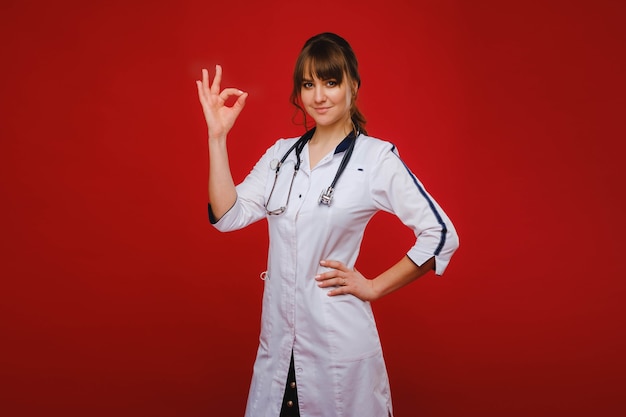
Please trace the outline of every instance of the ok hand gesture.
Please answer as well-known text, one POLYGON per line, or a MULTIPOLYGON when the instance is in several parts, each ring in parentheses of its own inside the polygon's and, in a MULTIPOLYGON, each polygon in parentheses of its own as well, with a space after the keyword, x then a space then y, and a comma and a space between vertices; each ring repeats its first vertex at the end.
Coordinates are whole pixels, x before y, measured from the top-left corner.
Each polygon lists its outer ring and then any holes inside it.
POLYGON ((220 65, 216 65, 216 71, 212 84, 209 84, 209 75, 207 69, 202 69, 202 81, 198 80, 196 82, 198 90, 199 99, 201 103, 207 124, 209 133, 209 139, 225 139, 227 135, 243 108, 248 94, 236 88, 226 88, 220 92, 220 86, 222 75, 222 69, 220 65), (226 106, 225 103, 231 95, 238 97, 235 103, 230 107, 226 106))

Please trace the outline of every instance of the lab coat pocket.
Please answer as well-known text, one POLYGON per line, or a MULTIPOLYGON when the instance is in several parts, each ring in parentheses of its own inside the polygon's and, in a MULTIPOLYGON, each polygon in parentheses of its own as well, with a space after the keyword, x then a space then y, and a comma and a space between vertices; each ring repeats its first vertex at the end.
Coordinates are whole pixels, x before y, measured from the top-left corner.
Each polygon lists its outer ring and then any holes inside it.
POLYGON ((351 295, 339 295, 341 296, 328 297, 324 305, 325 316, 328 329, 329 346, 332 357, 339 361, 356 361, 376 355, 381 352, 381 347, 379 337, 370 304, 362 301, 351 295))
POLYGON ((366 174, 362 168, 348 167, 343 174, 341 178, 336 185, 332 204, 344 209, 349 208, 357 208, 363 205, 363 200, 368 197, 368 191, 367 178, 366 174))

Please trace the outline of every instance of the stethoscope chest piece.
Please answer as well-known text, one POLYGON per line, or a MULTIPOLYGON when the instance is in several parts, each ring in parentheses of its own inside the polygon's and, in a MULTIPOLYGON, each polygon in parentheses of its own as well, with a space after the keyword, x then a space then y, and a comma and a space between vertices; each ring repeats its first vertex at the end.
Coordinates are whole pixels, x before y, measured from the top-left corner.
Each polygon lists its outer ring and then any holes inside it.
POLYGON ((334 190, 333 187, 328 187, 325 191, 323 190, 319 198, 319 204, 322 205, 330 206, 331 202, 332 202, 333 194, 334 190))

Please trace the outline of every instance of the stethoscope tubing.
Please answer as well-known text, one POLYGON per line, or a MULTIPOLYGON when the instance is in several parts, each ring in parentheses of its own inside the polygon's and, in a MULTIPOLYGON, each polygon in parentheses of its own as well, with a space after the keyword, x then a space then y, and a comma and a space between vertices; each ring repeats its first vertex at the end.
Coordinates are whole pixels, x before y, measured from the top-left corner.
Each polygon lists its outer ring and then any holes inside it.
MULTIPOLYGON (((275 215, 282 214, 286 209, 291 193, 294 181, 300 167, 301 161, 301 153, 308 141, 312 138, 315 127, 307 132, 302 136, 288 149, 280 160, 276 165, 274 182, 269 194, 265 207, 267 214, 271 214, 275 215), (294 166, 294 172, 288 193, 286 205, 274 210, 269 210, 267 207, 272 196, 276 185, 279 172, 281 167, 289 156, 295 150, 296 162, 294 166)), ((347 136, 351 137, 351 141, 342 159, 339 167, 331 184, 320 196, 319 203, 329 206, 332 200, 335 187, 338 181, 345 169, 350 159, 354 149, 356 140, 360 132, 353 133, 347 136)))

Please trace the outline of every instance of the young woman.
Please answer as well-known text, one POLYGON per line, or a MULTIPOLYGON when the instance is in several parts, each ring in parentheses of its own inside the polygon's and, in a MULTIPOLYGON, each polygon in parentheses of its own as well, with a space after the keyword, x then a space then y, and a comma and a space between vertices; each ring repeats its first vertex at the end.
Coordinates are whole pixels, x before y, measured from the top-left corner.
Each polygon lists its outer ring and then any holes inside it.
POLYGON ((206 69, 202 71, 202 80, 197 82, 198 92, 208 127, 209 157, 209 215, 211 223, 220 231, 237 230, 263 218, 269 222, 270 243, 263 301, 261 334, 246 411, 248 417, 307 416, 334 417, 383 417, 393 415, 388 379, 380 343, 370 303, 408 284, 431 270, 441 275, 459 244, 455 229, 447 216, 402 161, 392 143, 366 136, 364 119, 356 104, 360 81, 356 57, 350 45, 338 35, 322 32, 306 42, 295 64, 292 103, 316 123, 300 138, 281 139, 269 148, 242 183, 235 186, 230 172, 227 151, 227 135, 245 104, 247 93, 234 88, 220 89, 222 70, 218 65, 211 83, 206 69), (397 263, 372 280, 366 278, 354 268, 366 224, 379 209, 393 213, 416 234, 416 243, 397 263), (223 104, 232 96, 237 98, 231 108, 223 104))

